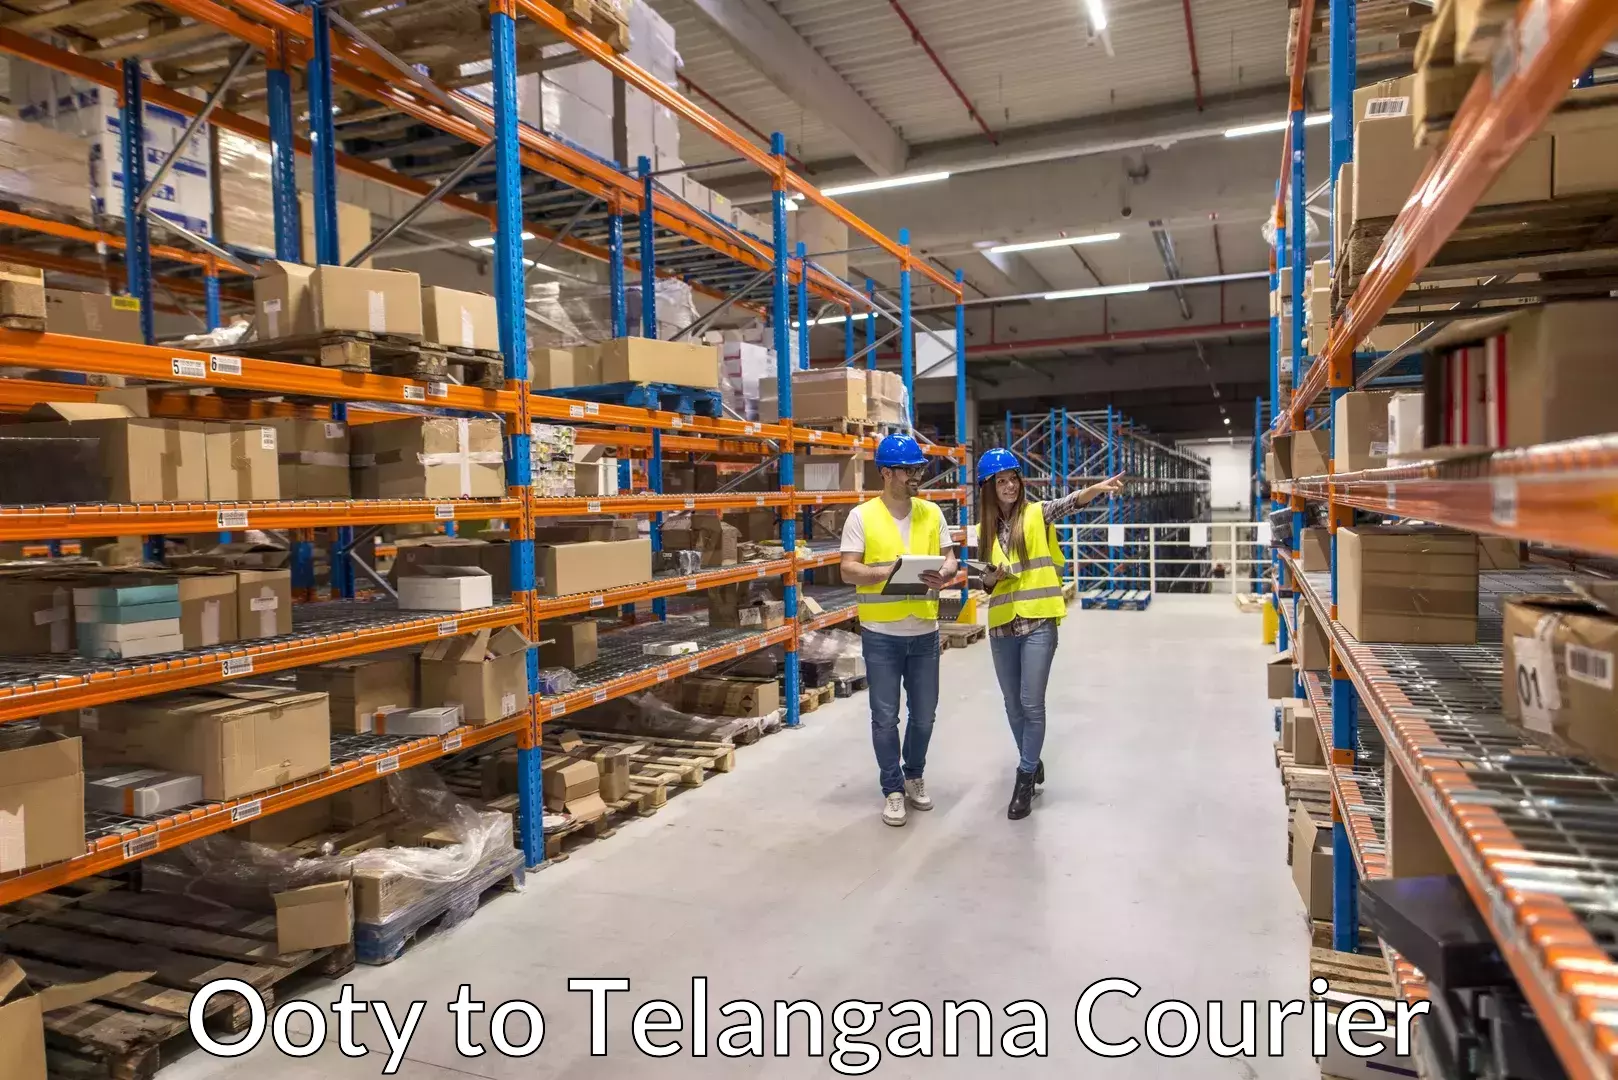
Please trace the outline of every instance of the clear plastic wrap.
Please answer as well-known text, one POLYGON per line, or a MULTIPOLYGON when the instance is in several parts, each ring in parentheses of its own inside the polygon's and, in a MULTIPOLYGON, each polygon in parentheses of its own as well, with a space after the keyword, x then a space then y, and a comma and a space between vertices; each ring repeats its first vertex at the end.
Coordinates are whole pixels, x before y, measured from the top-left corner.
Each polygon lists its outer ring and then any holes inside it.
POLYGON ((816 661, 836 660, 840 658, 863 656, 861 640, 858 634, 838 629, 827 629, 807 632, 800 637, 798 650, 801 658, 816 661))
POLYGON ((78 217, 89 216, 91 205, 89 142, 77 135, 7 116, 0 116, 0 188, 10 200, 31 207, 65 212, 78 217))
MULTIPOLYGON (((581 729, 606 731, 631 736, 635 735, 715 741, 734 741, 738 736, 758 728, 759 717, 731 717, 709 718, 686 713, 655 693, 633 694, 593 708, 577 717, 576 722, 581 729)), ((677 687, 676 682, 664 685, 677 687)))
POLYGON ((540 695, 553 696, 567 693, 577 688, 578 680, 574 672, 564 667, 542 668, 538 674, 540 695))
POLYGON ((219 239, 228 244, 252 251, 271 253, 276 251, 271 176, 271 153, 269 144, 220 128, 218 132, 219 195, 220 217, 219 239))

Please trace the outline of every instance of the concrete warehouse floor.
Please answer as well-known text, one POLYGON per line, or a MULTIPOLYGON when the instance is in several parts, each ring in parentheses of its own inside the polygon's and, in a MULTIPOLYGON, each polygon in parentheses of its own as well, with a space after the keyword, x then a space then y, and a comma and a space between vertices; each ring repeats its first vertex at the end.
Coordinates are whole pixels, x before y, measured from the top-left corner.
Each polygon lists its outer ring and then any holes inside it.
MULTIPOLYGON (((826 1053, 831 1054, 837 1001, 922 999, 934 1009, 934 1057, 882 1058, 876 1077, 1118 1076, 1296 1080, 1318 1076, 1300 1019, 1287 1023, 1287 1057, 1215 1058, 1204 1037, 1187 1057, 1169 1061, 1145 1049, 1108 1061, 1086 1052, 1074 1031, 1074 1003, 1087 984, 1125 976, 1143 987, 1139 997, 1106 996, 1095 1011, 1097 1030, 1110 1041, 1141 1035, 1150 1003, 1180 997, 1205 1018, 1209 1000, 1227 1001, 1226 1037, 1235 1037, 1234 1002, 1259 1000, 1258 1049, 1264 1053, 1266 1001, 1306 994, 1307 943, 1298 899, 1284 860, 1287 821, 1272 757, 1257 615, 1240 614, 1227 596, 1161 597, 1145 612, 1074 612, 1065 625, 1049 697, 1048 784, 1028 821, 1004 818, 1015 761, 986 642, 947 654, 927 780, 938 807, 898 830, 883 825, 863 693, 806 716, 804 730, 776 735, 738 753, 737 771, 675 798, 660 812, 530 878, 524 894, 497 899, 464 926, 419 944, 393 965, 354 972, 355 997, 388 999, 398 1017, 418 998, 428 1005, 396 1075, 414 1080, 553 1077, 582 1080, 701 1076, 797 1078, 833 1075, 828 1060, 805 1055, 801 1020, 794 1022, 794 1057, 728 1060, 712 1049, 720 1030, 740 1020, 717 1015, 721 1003, 746 996, 764 1007, 766 1055, 773 1048, 773 1000, 815 999, 826 1012, 826 1053), (463 982, 488 1005, 523 997, 544 1011, 547 1035, 532 1058, 458 1055, 447 1005, 463 982), (639 1002, 663 996, 688 1009, 693 975, 709 978, 709 1057, 690 1058, 688 1020, 685 1051, 663 1061, 642 1055, 630 1040, 630 1015, 639 1002), (972 1057, 973 1023, 963 1023, 963 1057, 942 1056, 943 1000, 983 999, 995 1017, 994 1057, 972 1057), (565 990, 569 977, 631 977, 632 991, 612 996, 609 1057, 589 1056, 588 997, 565 990), (1002 1006, 1031 997, 1049 1012, 1049 1058, 1012 1058, 1000 1051, 1000 1034, 1028 1017, 1006 1018, 1002 1006)), ((250 1055, 226 1061, 195 1052, 161 1074, 163 1080, 298 1080, 380 1076, 386 1044, 371 1014, 356 1023, 372 1054, 345 1059, 330 1012, 327 1040, 314 1057, 287 1060, 266 1039, 250 1055)), ((472 1022, 473 1037, 487 1046, 487 1013, 472 1022)), ((307 1039, 308 1020, 295 1016, 290 1030, 307 1039)), ((509 1025, 513 1041, 527 1037, 520 1017, 509 1025)), ((319 987, 312 1000, 334 1000, 337 988, 319 987)), ((1171 1017, 1163 1033, 1173 1042, 1180 1025, 1171 1017)))

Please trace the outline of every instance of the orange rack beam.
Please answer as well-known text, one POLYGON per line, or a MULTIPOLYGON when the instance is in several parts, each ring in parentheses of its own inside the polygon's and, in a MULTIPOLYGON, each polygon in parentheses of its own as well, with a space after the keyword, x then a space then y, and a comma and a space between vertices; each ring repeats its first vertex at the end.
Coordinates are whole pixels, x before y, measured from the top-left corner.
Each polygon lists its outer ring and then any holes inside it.
POLYGON ((0 540, 63 537, 128 536, 155 533, 204 533, 219 530, 304 528, 335 525, 359 526, 413 522, 510 519, 521 515, 521 504, 516 498, 495 499, 423 500, 324 500, 208 503, 99 504, 31 507, 0 505, 0 540))
POLYGON ((855 618, 858 610, 854 604, 844 607, 827 611, 803 624, 803 631, 820 630, 855 618))
POLYGON ((583 613, 711 588, 733 583, 784 575, 794 567, 791 559, 780 559, 764 562, 745 563, 686 576, 659 579, 654 581, 595 593, 575 594, 552 598, 536 597, 532 603, 534 616, 542 620, 583 613))

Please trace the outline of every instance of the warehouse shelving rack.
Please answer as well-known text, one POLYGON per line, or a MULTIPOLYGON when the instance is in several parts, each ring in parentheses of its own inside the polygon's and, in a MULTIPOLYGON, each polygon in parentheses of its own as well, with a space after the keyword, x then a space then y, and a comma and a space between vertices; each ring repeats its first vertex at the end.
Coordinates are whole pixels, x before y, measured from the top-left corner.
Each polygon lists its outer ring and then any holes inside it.
MULTIPOLYGON (((788 335, 791 287, 850 312, 882 305, 786 249, 787 194, 825 208, 900 264, 899 326, 906 381, 911 381, 910 278, 916 271, 960 297, 960 285, 863 222, 787 169, 781 136, 765 155, 543 2, 496 0, 490 12, 493 103, 442 92, 396 69, 394 59, 331 27, 327 9, 296 10, 247 0, 231 10, 206 0, 164 0, 172 10, 258 48, 268 60, 269 124, 216 108, 207 122, 271 144, 278 258, 299 258, 293 154, 313 156, 316 261, 336 262, 335 177, 338 167, 486 219, 494 229, 497 303, 507 382, 502 390, 411 380, 183 349, 0 330, 0 365, 127 377, 181 388, 151 394, 155 415, 211 418, 305 415, 361 422, 384 418, 363 405, 501 418, 506 427, 507 496, 480 500, 332 500, 232 503, 0 507, 0 539, 284 528, 296 539, 319 525, 357 531, 386 523, 507 520, 514 586, 510 600, 474 612, 400 613, 385 601, 345 599, 297 606, 293 635, 128 664, 70 659, 0 664, 0 720, 17 720, 413 644, 487 627, 519 626, 537 641, 543 620, 654 601, 753 578, 782 578, 787 622, 766 632, 685 631, 701 650, 677 659, 633 657, 562 695, 539 696, 536 651, 529 652, 531 701, 513 716, 436 739, 334 736, 332 768, 313 778, 244 799, 190 807, 155 820, 99 816, 90 823, 87 853, 75 860, 0 877, 1 904, 495 738, 515 736, 519 761, 520 842, 531 865, 543 860, 539 732, 545 721, 774 645, 786 646, 787 724, 798 723, 797 636, 854 617, 851 590, 817 587, 825 613, 800 625, 795 617, 799 572, 836 562, 834 550, 800 556, 794 522, 802 509, 862 501, 862 492, 797 492, 792 480, 795 453, 875 451, 877 439, 803 427, 792 421, 788 335), (767 313, 775 329, 782 420, 771 424, 541 396, 527 386, 523 231, 610 265, 616 333, 626 333, 624 294, 632 273, 645 288, 641 333, 656 336, 655 277, 680 277, 702 292, 767 313), (766 171, 774 186, 771 238, 753 238, 675 198, 648 175, 631 176, 516 121, 515 21, 531 18, 766 171), (782 557, 589 594, 542 596, 535 591, 534 522, 560 514, 654 514, 676 511, 774 508, 781 516, 782 557), (478 203, 451 190, 472 171, 436 185, 339 152, 326 117, 334 80, 493 154, 495 201, 478 203), (606 498, 536 498, 529 487, 530 425, 539 420, 573 424, 580 440, 647 457, 651 493, 606 498), (662 494, 659 475, 667 452, 739 457, 781 456, 780 490, 702 495, 662 494), (315 126, 308 140, 295 137, 286 67, 304 65, 315 126), (607 244, 595 244, 590 212, 606 208, 607 244)), ((144 80, 138 58, 115 68, 0 27, 0 49, 118 91, 126 117, 144 99, 193 116, 203 103, 144 80)), ((151 262, 171 252, 150 246, 138 215, 126 215, 127 288, 150 311, 151 262)), ((92 386, 0 379, 0 409, 14 410, 42 400, 89 400, 92 386)), ((947 468, 965 468, 963 447, 929 444, 925 451, 947 468)), ((668 637, 663 627, 646 622, 622 631, 623 639, 668 637)), ((19 252, 18 260, 75 273, 46 254, 19 252)), ((933 487, 927 498, 961 504, 964 488, 933 487)), ((964 354, 964 324, 957 306, 957 352, 964 354)), ((180 250, 185 265, 219 270, 180 250)))
MULTIPOLYGON (((1299 688, 1331 722, 1325 734, 1334 773, 1334 948, 1352 952, 1358 941, 1357 873, 1376 874, 1342 771, 1355 769, 1361 709, 1385 743, 1387 765, 1409 785, 1570 1077, 1591 1078, 1618 1074, 1618 1030, 1609 1005, 1618 993, 1618 968, 1604 900, 1613 880, 1610 831, 1599 826, 1618 808, 1618 780, 1581 762, 1545 752, 1499 716, 1500 650, 1484 609, 1478 646, 1457 647, 1360 644, 1335 620, 1337 533, 1359 509, 1602 554, 1618 553, 1618 515, 1612 495, 1618 437, 1602 436, 1445 462, 1350 473, 1329 474, 1270 484, 1275 512, 1291 511, 1299 535, 1308 502, 1323 502, 1332 536, 1330 573, 1302 574, 1294 555, 1277 557, 1277 604, 1285 614, 1307 603, 1329 629, 1331 669, 1324 683, 1311 674, 1299 688)), ((1605 0, 1531 0, 1516 7, 1496 50, 1458 111, 1448 134, 1313 362, 1303 351, 1300 319, 1291 342, 1279 341, 1279 319, 1271 317, 1271 436, 1315 425, 1310 411, 1323 407, 1329 431, 1332 404, 1370 374, 1354 370, 1354 351, 1434 258, 1495 178, 1618 32, 1618 8, 1605 0), (1296 357, 1295 392, 1288 401, 1280 390, 1281 356, 1296 357)), ((1272 290, 1280 267, 1293 266, 1292 309, 1301 311, 1305 255, 1301 228, 1286 229, 1305 215, 1303 82, 1315 2, 1302 0, 1292 66, 1291 110, 1275 213, 1272 290)), ((1330 0, 1331 183, 1351 154, 1355 67, 1352 0, 1330 0)), ((1295 619, 1286 619, 1277 644, 1285 650, 1295 619)), ((1484 574, 1485 603, 1501 584, 1484 574)), ((1541 577, 1536 588, 1556 587, 1557 576, 1541 577)), ((1400 979, 1401 992, 1414 995, 1416 983, 1400 979)))

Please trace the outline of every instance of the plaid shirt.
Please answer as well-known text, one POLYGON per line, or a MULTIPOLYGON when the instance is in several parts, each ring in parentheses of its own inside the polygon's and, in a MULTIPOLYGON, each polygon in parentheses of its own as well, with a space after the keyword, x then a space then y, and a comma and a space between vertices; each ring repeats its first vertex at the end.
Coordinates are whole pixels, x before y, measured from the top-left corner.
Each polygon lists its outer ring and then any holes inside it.
MULTIPOLYGON (((1081 506, 1083 493, 1082 489, 1055 500, 1040 503, 1041 512, 1048 525, 1068 515, 1081 506)), ((1038 628, 1043 619, 1014 616, 1010 622, 997 627, 990 627, 989 635, 996 638, 1021 636, 1031 633, 1038 628)), ((1003 516, 999 522, 998 539, 1002 551, 1010 553, 1012 519, 1003 516)))

